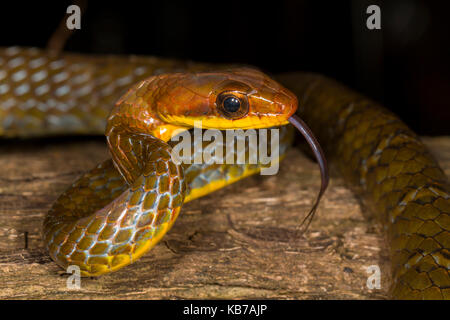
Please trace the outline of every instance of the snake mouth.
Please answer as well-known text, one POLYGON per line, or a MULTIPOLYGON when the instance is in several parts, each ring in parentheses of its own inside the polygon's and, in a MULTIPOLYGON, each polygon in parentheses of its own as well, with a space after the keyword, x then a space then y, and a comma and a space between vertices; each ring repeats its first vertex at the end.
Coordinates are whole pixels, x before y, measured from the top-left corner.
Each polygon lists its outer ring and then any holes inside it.
POLYGON ((307 229, 313 218, 320 201, 329 184, 329 177, 328 166, 326 158, 324 153, 318 141, 314 135, 312 131, 302 119, 295 114, 288 118, 288 120, 303 136, 309 145, 316 159, 320 169, 321 175, 321 187, 319 191, 318 195, 310 211, 303 220, 300 227, 305 225, 305 230, 307 229))

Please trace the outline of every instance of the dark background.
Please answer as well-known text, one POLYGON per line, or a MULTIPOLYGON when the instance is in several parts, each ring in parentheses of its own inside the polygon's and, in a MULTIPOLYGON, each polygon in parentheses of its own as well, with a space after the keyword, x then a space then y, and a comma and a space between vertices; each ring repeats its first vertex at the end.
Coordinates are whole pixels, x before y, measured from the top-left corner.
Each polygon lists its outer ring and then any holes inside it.
MULTIPOLYGON (((81 29, 72 35, 65 46, 65 50, 89 53, 109 53, 153 55, 212 62, 234 62, 256 65, 269 72, 293 71, 298 70, 318 72, 337 79, 383 104, 397 114, 418 133, 425 135, 450 135, 450 1, 395 0, 377 1, 357 0, 353 1, 281 0, 269 2, 219 1, 198 2, 194 1, 96 1, 90 0, 82 14, 81 29), (372 3, 381 6, 382 30, 368 30, 366 26, 366 7, 372 3)), ((0 6, 0 46, 18 45, 44 47, 64 16, 67 7, 77 1, 38 2, 3 2, 0 6)))

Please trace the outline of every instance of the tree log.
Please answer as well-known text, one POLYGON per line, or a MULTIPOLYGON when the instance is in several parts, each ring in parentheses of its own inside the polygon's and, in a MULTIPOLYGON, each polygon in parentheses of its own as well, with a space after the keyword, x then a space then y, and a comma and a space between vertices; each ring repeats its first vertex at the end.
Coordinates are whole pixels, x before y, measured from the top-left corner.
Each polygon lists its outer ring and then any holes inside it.
MULTIPOLYGON (((47 255, 41 239, 41 229, 44 216, 57 197, 81 174, 109 157, 104 140, 99 137, 1 141, 0 152, 0 299, 223 299, 258 299, 262 298, 285 299, 383 299, 387 297, 390 280, 389 255, 383 232, 374 222, 366 219, 357 199, 338 176, 334 175, 313 222, 305 236, 295 235, 295 229, 309 209, 320 186, 320 175, 317 165, 295 148, 290 150, 277 175, 271 176, 253 176, 183 206, 181 213, 173 228, 156 247, 135 263, 116 272, 96 278, 82 278, 80 290, 68 289, 66 285, 68 277, 47 255), (378 265, 381 270, 381 289, 368 289, 367 266, 378 265)), ((423 138, 438 159, 446 174, 450 174, 450 137, 423 138)))

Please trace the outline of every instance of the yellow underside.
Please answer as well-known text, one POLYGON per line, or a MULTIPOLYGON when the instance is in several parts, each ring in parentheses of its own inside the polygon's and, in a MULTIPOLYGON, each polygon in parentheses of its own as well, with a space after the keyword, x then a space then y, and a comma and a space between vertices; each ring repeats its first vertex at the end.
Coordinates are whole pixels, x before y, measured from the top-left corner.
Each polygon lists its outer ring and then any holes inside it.
POLYGON ((285 125, 289 123, 289 121, 280 117, 276 118, 266 117, 261 118, 251 117, 246 117, 239 119, 232 120, 216 117, 191 117, 187 118, 183 116, 172 115, 165 118, 166 122, 184 127, 199 127, 201 124, 201 128, 206 129, 215 129, 219 130, 234 129, 261 129, 285 125))
POLYGON ((212 192, 222 188, 226 186, 242 179, 249 176, 259 172, 261 168, 258 168, 254 170, 247 170, 240 176, 228 179, 223 179, 212 181, 203 187, 201 188, 191 189, 189 194, 185 197, 184 203, 188 202, 206 195, 212 192))
MULTIPOLYGON (((211 181, 206 185, 204 187, 200 188, 191 189, 189 193, 185 198, 184 203, 188 202, 206 195, 240 180, 254 174, 259 173, 262 167, 258 167, 254 169, 248 169, 244 171, 242 175, 226 179, 220 179, 211 181)), ((274 161, 277 162, 281 161, 285 156, 284 154, 274 161)))

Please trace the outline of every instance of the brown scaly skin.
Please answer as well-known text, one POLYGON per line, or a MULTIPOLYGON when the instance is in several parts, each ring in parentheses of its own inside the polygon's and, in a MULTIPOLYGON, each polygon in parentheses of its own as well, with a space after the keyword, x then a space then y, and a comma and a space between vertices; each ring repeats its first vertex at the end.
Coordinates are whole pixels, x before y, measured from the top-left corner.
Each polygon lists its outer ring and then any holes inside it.
MULTIPOLYGON (((328 154, 351 186, 355 187, 364 200, 365 204, 387 228, 392 249, 393 277, 392 297, 400 299, 450 299, 449 254, 450 205, 448 180, 434 159, 415 134, 390 112, 335 82, 316 75, 293 74, 280 77, 280 81, 298 95, 301 115, 319 137, 328 154)), ((50 56, 36 49, 8 48, 0 51, 0 136, 11 137, 20 137, 55 134, 102 134, 111 106, 131 84, 155 74, 187 70, 205 70, 209 66, 202 64, 190 64, 169 60, 138 57, 92 57, 81 55, 50 56)), ((110 161, 87 174, 87 178, 81 178, 82 190, 96 190, 92 203, 97 202, 98 208, 109 202, 111 197, 125 188, 110 161)))
POLYGON ((183 62, 175 60, 135 56, 122 57, 112 56, 91 56, 76 54, 57 55, 34 48, 9 47, 0 49, 0 136, 7 137, 30 137, 54 135, 81 134, 92 134, 103 135, 105 131, 106 121, 111 110, 117 101, 132 85, 153 75, 181 71, 200 71, 210 67, 206 64, 183 62))
MULTIPOLYGON (((2 128, 6 136, 20 136, 68 133, 95 133, 99 126, 90 125, 104 123, 107 118, 106 135, 112 159, 101 164, 84 175, 56 200, 43 223, 44 242, 53 260, 65 269, 70 265, 78 265, 83 276, 97 276, 117 270, 135 261, 159 242, 175 221, 183 203, 211 192, 259 171, 261 164, 176 164, 171 156, 171 146, 167 142, 176 130, 186 131, 194 126, 194 121, 200 120, 205 129, 267 128, 286 124, 297 108, 297 97, 259 71, 247 68, 228 68, 215 71, 199 72, 205 66, 200 64, 182 67, 180 63, 168 60, 160 70, 158 60, 150 58, 131 59, 99 57, 85 60, 75 55, 59 56, 43 55, 38 51, 11 48, 3 51, 0 88, 3 92, 2 101, 2 128), (239 96, 244 112, 225 114, 219 97, 239 96), (146 75, 145 79, 136 83, 119 99, 112 111, 108 103, 112 96, 111 84, 120 94, 125 84, 131 82, 136 74, 146 75), (96 111, 107 111, 111 114, 103 120, 96 111), (82 98, 91 90, 94 95, 92 100, 82 98), (55 85, 54 91, 49 91, 50 85, 55 85), (124 75, 117 79, 116 74, 124 75)), ((286 128, 280 128, 280 157, 284 152, 292 137, 286 128)))
POLYGON ((450 261, 450 187, 446 176, 417 135, 392 113, 366 98, 331 80, 319 75, 291 73, 277 78, 298 96, 300 103, 299 112, 315 133, 325 148, 328 155, 351 187, 355 189, 373 215, 387 227, 389 241, 391 248, 393 279, 392 296, 399 299, 450 299, 450 279, 449 275, 450 261))

